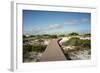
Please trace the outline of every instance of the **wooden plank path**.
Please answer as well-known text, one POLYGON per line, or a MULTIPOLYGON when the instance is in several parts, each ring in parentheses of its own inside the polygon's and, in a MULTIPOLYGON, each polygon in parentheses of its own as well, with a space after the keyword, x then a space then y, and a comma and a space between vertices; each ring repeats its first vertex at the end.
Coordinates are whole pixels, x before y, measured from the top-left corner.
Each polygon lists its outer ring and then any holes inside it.
POLYGON ((61 61, 62 59, 62 61, 66 60, 66 58, 64 54, 63 50, 60 46, 58 42, 60 40, 58 39, 55 39, 51 40, 51 41, 43 53, 41 59, 40 57, 40 61, 61 61))

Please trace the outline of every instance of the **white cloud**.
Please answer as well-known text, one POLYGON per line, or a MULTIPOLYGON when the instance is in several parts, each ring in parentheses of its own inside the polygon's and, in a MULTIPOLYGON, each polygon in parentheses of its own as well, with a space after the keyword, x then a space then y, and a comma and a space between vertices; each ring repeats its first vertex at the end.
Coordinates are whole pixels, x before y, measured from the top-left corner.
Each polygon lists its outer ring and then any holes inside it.
POLYGON ((89 19, 85 18, 83 18, 78 20, 76 19, 67 20, 64 24, 73 25, 77 24, 88 23, 89 21, 89 19))
POLYGON ((63 27, 63 25, 59 24, 52 24, 50 25, 49 25, 47 29, 59 29, 63 27))
POLYGON ((78 20, 76 19, 67 20, 66 22, 65 22, 61 24, 48 24, 47 26, 43 27, 38 27, 40 26, 34 27, 30 27, 31 30, 27 31, 27 32, 35 34, 39 34, 43 33, 47 32, 46 33, 50 31, 57 30, 64 28, 64 26, 69 25, 69 26, 72 25, 72 26, 76 25, 74 26, 79 25, 85 23, 89 23, 90 22, 89 19, 85 18, 83 18, 78 20))
POLYGON ((68 20, 63 24, 70 24, 68 25, 78 24, 80 22, 78 20, 72 19, 73 20, 68 20))
POLYGON ((39 27, 34 27, 36 28, 32 27, 34 28, 30 31, 28 31, 29 33, 38 34, 44 33, 52 30, 59 29, 63 28, 63 25, 59 24, 51 24, 46 27, 46 25, 44 28, 42 27, 43 28, 39 27))

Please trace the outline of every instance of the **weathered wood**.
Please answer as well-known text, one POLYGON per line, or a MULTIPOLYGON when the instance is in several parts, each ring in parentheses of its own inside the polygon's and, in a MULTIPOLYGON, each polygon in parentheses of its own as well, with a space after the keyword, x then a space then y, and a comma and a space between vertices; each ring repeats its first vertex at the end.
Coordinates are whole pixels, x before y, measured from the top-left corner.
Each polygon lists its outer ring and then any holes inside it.
POLYGON ((51 41, 44 52, 43 53, 41 59, 40 57, 40 61, 58 61, 63 60, 61 61, 66 60, 66 58, 62 49, 58 43, 59 39, 54 39, 52 40, 51 41))

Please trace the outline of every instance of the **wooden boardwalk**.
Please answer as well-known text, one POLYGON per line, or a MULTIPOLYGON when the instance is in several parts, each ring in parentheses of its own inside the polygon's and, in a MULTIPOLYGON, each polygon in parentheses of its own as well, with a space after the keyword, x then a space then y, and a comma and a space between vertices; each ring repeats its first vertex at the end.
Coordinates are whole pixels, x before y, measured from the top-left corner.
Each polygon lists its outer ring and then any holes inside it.
POLYGON ((63 60, 61 61, 66 60, 66 58, 64 54, 63 50, 60 46, 58 42, 60 40, 58 39, 55 39, 51 40, 51 41, 44 52, 43 53, 41 59, 40 57, 40 61, 60 61, 63 60))

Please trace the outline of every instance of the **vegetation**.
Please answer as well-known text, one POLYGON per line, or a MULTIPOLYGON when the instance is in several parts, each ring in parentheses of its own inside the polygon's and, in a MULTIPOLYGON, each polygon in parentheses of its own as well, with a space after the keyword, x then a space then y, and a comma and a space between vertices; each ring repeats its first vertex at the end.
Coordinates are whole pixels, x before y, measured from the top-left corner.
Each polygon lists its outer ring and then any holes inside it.
MULTIPOLYGON (((44 53, 42 52, 46 49, 47 45, 46 43, 45 45, 45 41, 49 42, 49 40, 53 39, 66 37, 67 36, 63 34, 59 35, 56 35, 45 34, 41 35, 31 35, 29 36, 23 35, 23 61, 27 60, 33 61, 33 59, 31 60, 30 57, 33 56, 31 57, 35 59, 38 57, 39 59, 38 55, 42 53, 44 53)), ((71 54, 71 53, 75 52, 73 53, 78 53, 79 51, 83 51, 84 53, 84 50, 88 50, 90 55, 91 53, 91 40, 88 39, 80 39, 80 37, 76 37, 79 35, 80 36, 78 33, 73 32, 71 33, 70 33, 67 35, 72 37, 69 37, 70 39, 66 41, 62 42, 62 44, 61 44, 64 49, 64 53, 67 59, 70 60, 72 59, 69 57, 71 54), (68 48, 66 47, 69 46, 68 48), (71 45, 71 49, 70 47, 71 45)), ((92 35, 88 33, 88 34, 81 35, 83 37, 81 38, 86 37, 90 37, 92 35)))
POLYGON ((42 52, 46 49, 46 45, 35 45, 37 46, 32 46, 32 51, 35 52, 42 52))
POLYGON ((79 46, 85 48, 91 48, 91 41, 87 39, 84 40, 76 37, 73 37, 71 38, 67 41, 63 43, 63 45, 68 46, 68 45, 73 46, 79 46))
POLYGON ((91 37, 91 34, 89 33, 82 35, 85 37, 91 37))
POLYGON ((28 45, 23 45, 23 54, 27 53, 28 52, 32 51, 32 45, 26 44, 28 45))
POLYGON ((25 34, 24 36, 23 34, 23 38, 26 38, 25 34))
POLYGON ((26 44, 28 45, 23 45, 23 63, 25 60, 26 59, 30 60, 30 56, 29 52, 33 52, 34 54, 32 55, 35 55, 39 53, 40 52, 41 53, 46 49, 46 45, 30 45, 26 44))
POLYGON ((69 36, 73 36, 80 35, 78 33, 74 32, 68 34, 69 36))
POLYGON ((58 36, 60 37, 65 37, 65 35, 63 34, 61 35, 58 36))
POLYGON ((57 35, 52 35, 51 38, 57 38, 57 35))
POLYGON ((29 52, 33 51, 32 50, 32 46, 28 44, 27 45, 23 45, 23 63, 25 59, 29 57, 29 52))
POLYGON ((74 37, 71 38, 67 41, 62 44, 68 46, 69 45, 73 46, 77 46, 81 44, 80 38, 74 37))
POLYGON ((43 41, 44 43, 44 40, 40 39, 38 41, 40 44, 41 46, 43 41))
POLYGON ((30 35, 30 37, 35 37, 35 35, 30 35))
POLYGON ((45 50, 46 46, 47 45, 24 45, 23 47, 23 51, 24 55, 25 53, 33 51, 34 52, 43 52, 45 50))
POLYGON ((81 46, 87 48, 91 48, 91 41, 89 40, 82 40, 81 46))

